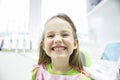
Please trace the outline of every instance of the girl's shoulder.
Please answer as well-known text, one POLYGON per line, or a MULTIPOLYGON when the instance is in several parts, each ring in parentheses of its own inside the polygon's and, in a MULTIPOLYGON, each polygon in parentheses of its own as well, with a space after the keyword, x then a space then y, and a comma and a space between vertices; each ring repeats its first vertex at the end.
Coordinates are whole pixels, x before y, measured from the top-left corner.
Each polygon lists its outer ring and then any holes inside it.
POLYGON ((36 69, 33 69, 32 74, 32 80, 34 80, 37 72, 38 70, 38 68, 34 68, 36 69))
POLYGON ((40 65, 35 65, 33 70, 32 71, 32 80, 35 80, 36 75, 38 71, 38 69, 42 68, 42 66, 40 65))

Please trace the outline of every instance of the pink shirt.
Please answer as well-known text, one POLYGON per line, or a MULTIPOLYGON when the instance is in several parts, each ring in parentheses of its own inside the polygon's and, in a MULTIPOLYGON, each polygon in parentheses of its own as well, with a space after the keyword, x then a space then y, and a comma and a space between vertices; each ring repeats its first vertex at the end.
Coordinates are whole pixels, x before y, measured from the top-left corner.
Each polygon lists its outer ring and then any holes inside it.
POLYGON ((71 75, 63 75, 51 74, 44 69, 42 65, 40 67, 39 65, 38 71, 36 75, 36 76, 35 80, 82 80, 82 74, 80 73, 81 74, 71 75))

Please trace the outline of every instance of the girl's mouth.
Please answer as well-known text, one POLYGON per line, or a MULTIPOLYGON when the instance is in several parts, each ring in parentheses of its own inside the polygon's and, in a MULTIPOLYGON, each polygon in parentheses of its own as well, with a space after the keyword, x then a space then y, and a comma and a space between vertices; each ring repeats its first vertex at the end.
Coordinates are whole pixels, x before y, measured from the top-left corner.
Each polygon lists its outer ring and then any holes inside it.
POLYGON ((54 46, 56 47, 52 47, 53 52, 54 51, 58 51, 65 50, 68 48, 64 46, 54 46))

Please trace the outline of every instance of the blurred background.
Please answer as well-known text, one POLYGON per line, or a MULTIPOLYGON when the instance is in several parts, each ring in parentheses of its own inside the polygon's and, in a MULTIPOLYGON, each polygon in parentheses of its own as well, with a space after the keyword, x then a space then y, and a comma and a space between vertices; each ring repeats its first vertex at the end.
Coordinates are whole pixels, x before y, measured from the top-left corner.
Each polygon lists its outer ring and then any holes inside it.
MULTIPOLYGON (((59 13, 66 13, 73 21, 77 29, 77 32, 79 40, 80 48, 81 50, 85 50, 88 54, 91 61, 102 59, 103 54, 108 44, 113 43, 119 43, 120 41, 120 36, 119 38, 120 32, 120 0, 0 0, 0 80, 9 80, 7 79, 16 80, 30 80, 30 72, 32 69, 34 64, 37 64, 38 54, 38 50, 39 44, 41 37, 42 31, 43 33, 44 23, 51 17, 59 13), (7 72, 8 76, 8 78, 5 77, 7 72), (18 72, 20 74, 15 74, 18 72), (9 74, 12 73, 14 74, 9 74)), ((120 47, 119 45, 119 49, 116 56, 118 56, 119 58, 120 52, 120 47)), ((102 80, 106 80, 108 79, 104 79, 102 80)), ((114 55, 110 56, 113 57, 114 55)), ((116 63, 118 60, 117 58, 116 63)), ((98 79, 101 80, 103 79, 98 79)))

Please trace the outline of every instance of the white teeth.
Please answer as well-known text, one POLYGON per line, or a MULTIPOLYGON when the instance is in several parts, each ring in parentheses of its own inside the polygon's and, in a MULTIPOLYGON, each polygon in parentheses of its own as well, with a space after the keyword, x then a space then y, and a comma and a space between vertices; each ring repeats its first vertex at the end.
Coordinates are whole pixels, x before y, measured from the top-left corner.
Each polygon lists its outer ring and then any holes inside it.
POLYGON ((62 47, 60 48, 55 48, 53 49, 58 51, 59 50, 64 50, 64 48, 62 47))
POLYGON ((53 48, 51 49, 53 50, 57 50, 55 51, 64 50, 67 48, 65 47, 55 47, 53 48))

